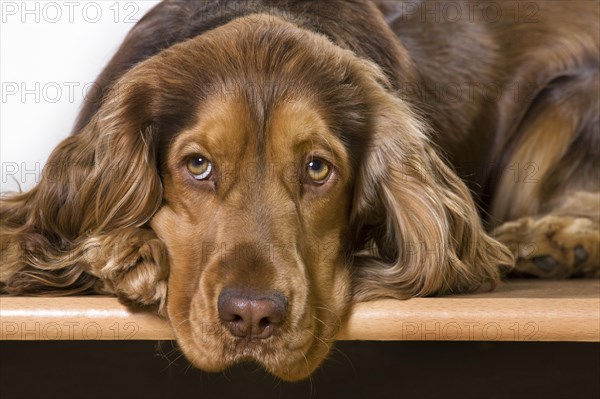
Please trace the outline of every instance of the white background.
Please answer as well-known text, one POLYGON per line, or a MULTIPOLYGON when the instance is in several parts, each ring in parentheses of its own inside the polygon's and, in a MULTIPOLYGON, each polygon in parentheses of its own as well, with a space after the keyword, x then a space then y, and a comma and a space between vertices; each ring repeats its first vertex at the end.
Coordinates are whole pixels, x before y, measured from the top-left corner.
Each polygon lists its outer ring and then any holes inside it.
POLYGON ((88 87, 95 79, 117 49, 126 34, 141 17, 160 1, 14 1, 0 0, 0 163, 2 167, 0 191, 17 191, 20 184, 23 189, 29 189, 39 181, 43 166, 53 148, 70 133, 88 87))

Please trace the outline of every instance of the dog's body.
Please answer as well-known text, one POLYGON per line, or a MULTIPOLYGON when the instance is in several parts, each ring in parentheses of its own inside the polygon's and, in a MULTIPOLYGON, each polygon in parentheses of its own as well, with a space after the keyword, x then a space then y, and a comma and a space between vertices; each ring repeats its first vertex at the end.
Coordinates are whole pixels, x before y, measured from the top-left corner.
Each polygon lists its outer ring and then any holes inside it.
POLYGON ((598 3, 570 2, 566 8, 554 2, 518 4, 478 3, 459 10, 455 2, 257 1, 163 2, 140 21, 98 79, 70 137, 50 157, 51 172, 34 191, 1 200, 3 265, 0 278, 7 293, 109 291, 139 303, 164 305, 185 353, 196 366, 217 371, 238 360, 253 359, 284 379, 305 378, 323 359, 351 300, 437 294, 472 290, 498 279, 499 269, 512 267, 516 258, 517 272, 545 277, 598 276, 600 268, 599 239, 600 148, 598 3), (497 239, 491 238, 482 227, 483 222, 497 239))

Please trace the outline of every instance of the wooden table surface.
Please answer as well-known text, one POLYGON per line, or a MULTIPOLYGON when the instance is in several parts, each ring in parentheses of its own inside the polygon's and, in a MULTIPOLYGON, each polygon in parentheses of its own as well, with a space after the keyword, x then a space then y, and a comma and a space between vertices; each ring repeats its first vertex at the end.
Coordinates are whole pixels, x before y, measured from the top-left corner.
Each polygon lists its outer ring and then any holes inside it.
MULTIPOLYGON (((501 284, 495 291, 468 295, 433 298, 416 298, 404 301, 384 300, 358 304, 354 306, 344 326, 337 336, 341 340, 434 340, 538 341, 585 341, 600 342, 600 280, 541 281, 537 280, 514 280, 501 284)), ((4 297, 0 298, 0 340, 170 340, 175 338, 168 322, 152 314, 141 312, 133 312, 111 297, 90 296, 84 297, 4 297)))

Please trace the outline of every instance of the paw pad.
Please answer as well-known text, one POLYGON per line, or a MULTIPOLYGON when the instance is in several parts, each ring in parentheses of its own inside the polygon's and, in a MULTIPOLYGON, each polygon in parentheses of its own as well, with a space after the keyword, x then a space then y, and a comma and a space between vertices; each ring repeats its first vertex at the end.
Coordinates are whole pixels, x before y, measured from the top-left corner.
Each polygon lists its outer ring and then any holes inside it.
POLYGON ((541 270, 546 273, 550 273, 556 270, 560 265, 558 261, 554 257, 548 255, 532 258, 532 262, 541 270))
POLYGON ((583 263, 587 260, 589 256, 587 251, 581 246, 578 246, 574 248, 575 265, 579 265, 583 263))

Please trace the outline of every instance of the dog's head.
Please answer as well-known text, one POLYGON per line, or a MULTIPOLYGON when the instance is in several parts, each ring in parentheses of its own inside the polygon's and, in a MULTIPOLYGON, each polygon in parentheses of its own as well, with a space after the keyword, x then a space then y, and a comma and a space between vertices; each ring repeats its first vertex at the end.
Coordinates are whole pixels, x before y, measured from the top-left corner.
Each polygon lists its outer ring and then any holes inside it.
MULTIPOLYGON (((123 227, 149 225, 167 248, 170 267, 166 309, 181 347, 191 362, 202 369, 218 371, 238 361, 253 360, 283 379, 294 380, 308 376, 326 356, 352 300, 434 294, 470 289, 497 278, 496 265, 509 262, 505 250, 483 232, 467 187, 440 161, 411 108, 391 92, 385 76, 377 66, 335 45, 325 37, 270 16, 244 17, 170 48, 133 67, 113 87, 95 116, 76 139, 79 145, 63 149, 103 170, 86 183, 93 209, 103 234, 123 227)), ((84 231, 93 226, 78 226, 84 231)))
POLYGON ((158 147, 163 188, 163 204, 151 220, 151 226, 168 248, 170 261, 167 310, 183 350, 194 364, 209 370, 220 370, 239 360, 256 360, 281 378, 296 379, 308 375, 327 354, 350 300, 350 281, 348 245, 351 241, 350 223, 355 174, 362 157, 360 149, 370 141, 368 86, 376 84, 374 67, 360 61, 323 38, 272 18, 251 17, 231 23, 173 48, 139 68, 139 73, 156 75, 158 107, 174 111, 170 118, 189 118, 177 130, 164 134, 158 147))
POLYGON ((163 204, 151 221, 151 226, 168 248, 171 263, 167 309, 179 342, 190 361, 206 370, 220 370, 239 360, 256 360, 281 378, 294 379, 308 375, 326 354, 349 302, 350 282, 347 258, 350 213, 357 146, 366 144, 369 129, 366 120, 355 117, 366 112, 360 90, 353 82, 365 67, 317 36, 278 21, 260 21, 260 17, 234 22, 165 52, 158 68, 170 68, 159 72, 148 64, 138 68, 156 74, 162 93, 181 90, 176 98, 155 97, 178 118, 183 107, 189 120, 178 130, 162 137, 158 155, 163 186, 163 204))

